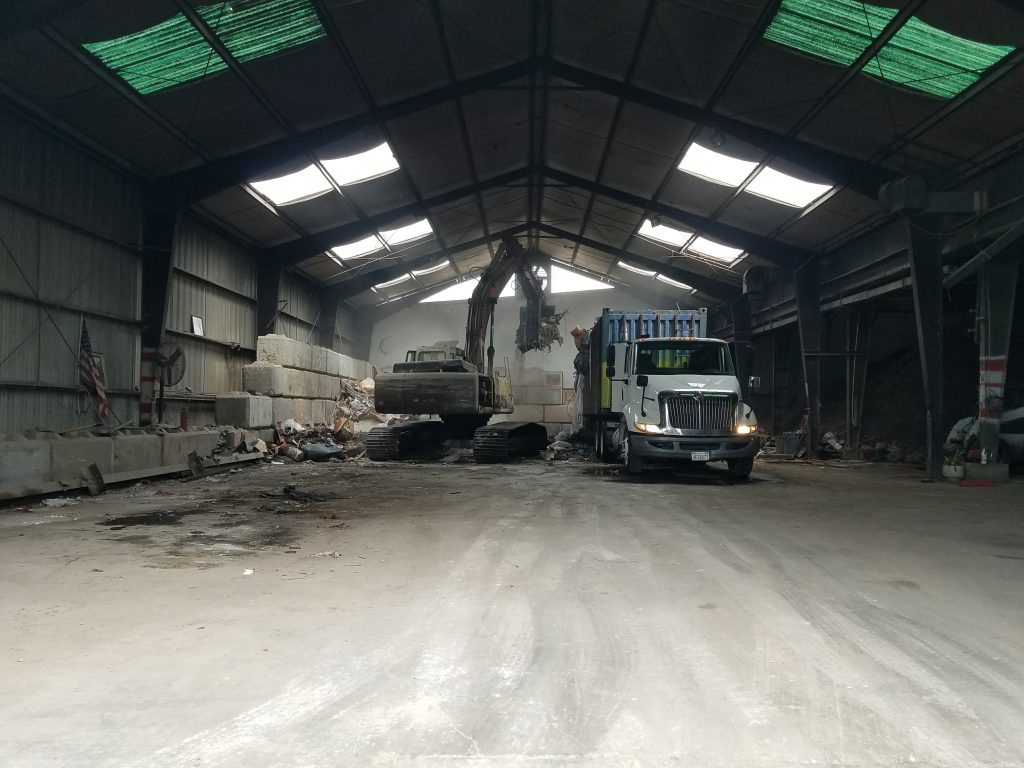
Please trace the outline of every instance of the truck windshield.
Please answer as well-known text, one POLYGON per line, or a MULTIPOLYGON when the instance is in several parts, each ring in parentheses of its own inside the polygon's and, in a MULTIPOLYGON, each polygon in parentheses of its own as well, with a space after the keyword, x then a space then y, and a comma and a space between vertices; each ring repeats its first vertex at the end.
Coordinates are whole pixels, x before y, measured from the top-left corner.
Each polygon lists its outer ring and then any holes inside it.
POLYGON ((680 374, 703 375, 733 375, 734 371, 730 353, 726 344, 712 341, 674 340, 667 341, 637 342, 636 347, 636 373, 650 375, 667 375, 680 374))

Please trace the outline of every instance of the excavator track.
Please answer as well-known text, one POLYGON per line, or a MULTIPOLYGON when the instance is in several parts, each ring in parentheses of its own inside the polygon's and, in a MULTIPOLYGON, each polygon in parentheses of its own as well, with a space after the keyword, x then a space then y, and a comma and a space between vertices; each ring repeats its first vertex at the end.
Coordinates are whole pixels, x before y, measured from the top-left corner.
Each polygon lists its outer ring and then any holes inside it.
POLYGON ((448 438, 448 431, 443 423, 436 421, 422 421, 375 428, 366 433, 367 457, 375 461, 393 461, 402 459, 410 454, 423 451, 440 444, 448 438))
POLYGON ((473 439, 473 450, 474 460, 478 463, 499 463, 507 461, 511 458, 535 455, 544 449, 548 442, 546 430, 542 425, 530 422, 502 422, 481 427, 475 431, 473 439))

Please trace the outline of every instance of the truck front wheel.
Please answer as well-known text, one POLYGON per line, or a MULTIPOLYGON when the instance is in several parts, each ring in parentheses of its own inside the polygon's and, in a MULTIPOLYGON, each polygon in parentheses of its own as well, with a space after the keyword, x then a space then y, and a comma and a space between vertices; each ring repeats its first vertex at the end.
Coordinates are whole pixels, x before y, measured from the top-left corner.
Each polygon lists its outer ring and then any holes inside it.
POLYGON ((752 471, 754 461, 753 457, 736 459, 728 459, 727 461, 729 476, 736 481, 746 481, 749 477, 752 471))
POLYGON ((621 452, 623 468, 626 474, 635 476, 642 474, 643 468, 643 461, 642 457, 638 456, 633 452, 630 441, 630 436, 628 431, 624 425, 621 452))

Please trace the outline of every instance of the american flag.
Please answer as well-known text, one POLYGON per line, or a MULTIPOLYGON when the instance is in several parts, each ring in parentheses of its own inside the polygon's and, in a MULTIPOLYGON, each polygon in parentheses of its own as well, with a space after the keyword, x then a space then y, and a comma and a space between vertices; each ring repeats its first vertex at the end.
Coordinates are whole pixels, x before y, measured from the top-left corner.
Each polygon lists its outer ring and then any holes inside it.
POLYGON ((80 378, 81 383, 95 394, 97 411, 101 419, 105 420, 108 415, 108 403, 102 378, 94 360, 92 346, 86 325, 83 318, 80 346, 79 364, 80 378))

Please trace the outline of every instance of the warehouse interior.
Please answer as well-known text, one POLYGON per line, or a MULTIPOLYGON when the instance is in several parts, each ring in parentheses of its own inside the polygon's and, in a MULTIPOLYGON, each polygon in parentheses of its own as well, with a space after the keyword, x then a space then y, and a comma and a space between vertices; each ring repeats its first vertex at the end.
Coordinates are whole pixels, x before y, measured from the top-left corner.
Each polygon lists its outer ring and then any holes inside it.
POLYGON ((1024 572, 1024 308, 1017 291, 1024 279, 1024 5, 1018 0, 282 0, 0 0, 0 662, 0 764, 15 766, 663 765, 1008 766, 1024 764, 1024 612, 1017 589, 1024 572), (631 454, 633 427, 686 437, 652 375, 631 375, 649 334, 607 338, 608 317, 646 318, 645 311, 699 323, 661 337, 726 341, 724 367, 752 463, 698 450, 664 462, 631 454), (491 376, 493 407, 471 425, 541 424, 529 455, 485 464, 443 410, 384 407, 410 350, 451 348, 460 370, 491 376), (442 423, 448 431, 431 449, 379 460, 372 436, 442 423), (663 424, 634 423, 629 397, 665 408, 663 424), (617 361, 623 384, 621 424, 614 404, 617 361), (485 317, 473 303, 490 290, 485 317))

